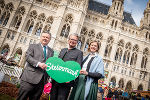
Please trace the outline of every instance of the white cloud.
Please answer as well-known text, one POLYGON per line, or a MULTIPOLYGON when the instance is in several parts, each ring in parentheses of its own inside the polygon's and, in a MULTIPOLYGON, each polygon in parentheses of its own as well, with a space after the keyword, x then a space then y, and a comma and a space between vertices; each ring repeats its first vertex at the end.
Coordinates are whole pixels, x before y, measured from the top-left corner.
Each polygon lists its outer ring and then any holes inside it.
POLYGON ((141 8, 138 8, 134 9, 134 12, 132 12, 132 15, 134 20, 138 27, 139 25, 140 27, 140 21, 143 16, 143 10, 139 9, 141 8))

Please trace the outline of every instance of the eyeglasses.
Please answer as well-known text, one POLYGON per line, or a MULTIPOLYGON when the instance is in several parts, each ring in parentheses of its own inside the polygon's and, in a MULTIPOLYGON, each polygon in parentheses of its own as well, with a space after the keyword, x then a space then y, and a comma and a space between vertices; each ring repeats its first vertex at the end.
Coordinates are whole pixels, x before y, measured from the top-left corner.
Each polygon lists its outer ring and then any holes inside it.
POLYGON ((73 39, 69 39, 69 40, 77 42, 78 40, 73 39))

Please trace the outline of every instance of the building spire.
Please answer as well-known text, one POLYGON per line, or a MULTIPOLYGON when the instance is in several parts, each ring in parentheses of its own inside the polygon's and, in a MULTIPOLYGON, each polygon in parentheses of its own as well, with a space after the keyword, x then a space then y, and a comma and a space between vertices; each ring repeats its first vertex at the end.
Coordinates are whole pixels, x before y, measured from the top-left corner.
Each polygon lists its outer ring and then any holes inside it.
POLYGON ((112 0, 112 5, 109 10, 109 14, 111 15, 115 15, 116 16, 117 14, 118 17, 122 17, 123 15, 124 6, 123 8, 124 0, 112 0))
POLYGON ((150 26, 150 0, 149 0, 147 4, 147 6, 145 10, 144 11, 143 26, 149 28, 150 26))
POLYGON ((147 5, 146 9, 150 9, 150 0, 149 0, 147 4, 147 5))

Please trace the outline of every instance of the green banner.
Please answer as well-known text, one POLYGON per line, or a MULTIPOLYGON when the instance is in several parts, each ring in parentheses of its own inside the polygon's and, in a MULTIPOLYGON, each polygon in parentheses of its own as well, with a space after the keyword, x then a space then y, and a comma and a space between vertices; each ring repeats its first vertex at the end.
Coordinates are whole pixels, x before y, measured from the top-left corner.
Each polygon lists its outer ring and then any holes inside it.
POLYGON ((49 76, 57 82, 60 83, 68 82, 73 80, 77 78, 79 75, 79 73, 81 69, 80 65, 76 62, 74 61, 69 61, 65 62, 61 59, 57 57, 51 57, 46 61, 47 67, 47 69, 46 70, 49 76))

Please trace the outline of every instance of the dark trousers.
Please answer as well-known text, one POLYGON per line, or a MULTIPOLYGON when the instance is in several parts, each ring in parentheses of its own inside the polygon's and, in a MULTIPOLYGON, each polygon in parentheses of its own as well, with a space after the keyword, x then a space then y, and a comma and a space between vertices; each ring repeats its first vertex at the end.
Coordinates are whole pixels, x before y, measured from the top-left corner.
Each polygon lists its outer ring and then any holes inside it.
POLYGON ((23 81, 21 81, 19 91, 18 96, 16 100, 27 100, 28 97, 29 99, 30 100, 39 100, 41 95, 42 95, 42 94, 44 87, 44 78, 42 78, 40 82, 37 84, 33 84, 23 81))
POLYGON ((71 88, 72 87, 64 84, 63 85, 58 83, 54 81, 52 83, 52 89, 50 95, 51 93, 50 98, 50 100, 67 100, 67 99, 71 88))

